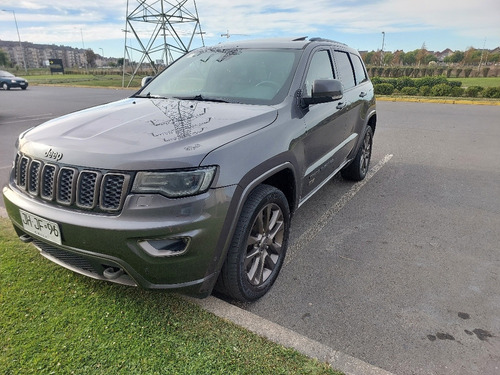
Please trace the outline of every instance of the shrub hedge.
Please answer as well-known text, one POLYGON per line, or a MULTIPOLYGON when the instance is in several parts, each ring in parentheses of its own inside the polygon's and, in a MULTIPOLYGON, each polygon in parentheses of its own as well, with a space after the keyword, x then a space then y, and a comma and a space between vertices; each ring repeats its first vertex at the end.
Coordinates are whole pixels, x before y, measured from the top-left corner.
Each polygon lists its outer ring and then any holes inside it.
POLYGON ((395 78, 384 78, 377 76, 372 79, 376 95, 391 95, 395 93, 403 95, 418 96, 436 96, 441 97, 445 96, 452 97, 477 97, 481 96, 487 98, 500 98, 500 87, 490 87, 485 89, 479 86, 471 86, 466 89, 462 88, 462 82, 458 81, 449 81, 446 76, 433 76, 418 78, 413 78, 406 76, 395 78))
POLYGON ((376 95, 392 95, 394 91, 395 90, 393 85, 389 83, 377 83, 375 84, 374 85, 374 91, 376 95))
POLYGON ((488 98, 500 98, 500 87, 489 87, 485 89, 483 93, 483 97, 488 98))

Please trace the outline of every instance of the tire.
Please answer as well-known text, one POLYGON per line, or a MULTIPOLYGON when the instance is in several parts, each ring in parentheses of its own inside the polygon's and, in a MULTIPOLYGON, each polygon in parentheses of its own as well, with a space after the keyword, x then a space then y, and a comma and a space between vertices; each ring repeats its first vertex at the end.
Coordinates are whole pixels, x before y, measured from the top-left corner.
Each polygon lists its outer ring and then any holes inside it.
POLYGON ((10 88, 8 84, 7 83, 3 83, 2 86, 3 89, 5 90, 9 90, 10 88))
POLYGON ((216 289, 232 299, 247 302, 255 301, 267 293, 277 278, 285 257, 288 241, 290 222, 290 211, 287 199, 281 191, 269 185, 259 185, 249 196, 243 207, 227 256, 221 271, 216 289))
POLYGON ((363 140, 355 157, 351 163, 341 171, 341 174, 344 179, 356 181, 360 181, 364 179, 368 171, 371 158, 372 151, 373 133, 372 128, 368 126, 365 132, 363 140))

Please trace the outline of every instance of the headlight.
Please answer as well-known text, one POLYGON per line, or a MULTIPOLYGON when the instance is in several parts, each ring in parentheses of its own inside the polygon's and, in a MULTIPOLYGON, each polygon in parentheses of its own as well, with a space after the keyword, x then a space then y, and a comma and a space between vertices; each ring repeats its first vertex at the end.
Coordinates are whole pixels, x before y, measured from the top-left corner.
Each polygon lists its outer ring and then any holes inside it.
POLYGON ((157 193, 162 194, 170 198, 176 198, 200 194, 208 190, 213 180, 216 170, 216 166, 201 168, 196 169, 162 172, 138 172, 135 178, 132 191, 138 193, 157 193))

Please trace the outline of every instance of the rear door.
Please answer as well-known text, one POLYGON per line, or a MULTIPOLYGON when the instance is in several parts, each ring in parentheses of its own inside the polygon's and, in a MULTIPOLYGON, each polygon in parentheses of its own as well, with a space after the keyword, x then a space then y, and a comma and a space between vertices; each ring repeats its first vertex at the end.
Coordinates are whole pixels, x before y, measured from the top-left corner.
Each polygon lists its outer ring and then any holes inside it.
POLYGON ((362 134, 366 118, 368 98, 370 95, 371 86, 367 76, 366 72, 359 56, 351 52, 339 50, 333 51, 334 61, 339 78, 343 84, 344 88, 344 100, 348 108, 348 114, 347 125, 345 129, 344 139, 355 139, 355 141, 350 143, 350 148, 348 147, 343 150, 343 158, 348 157, 349 153, 354 150, 359 138, 362 134))

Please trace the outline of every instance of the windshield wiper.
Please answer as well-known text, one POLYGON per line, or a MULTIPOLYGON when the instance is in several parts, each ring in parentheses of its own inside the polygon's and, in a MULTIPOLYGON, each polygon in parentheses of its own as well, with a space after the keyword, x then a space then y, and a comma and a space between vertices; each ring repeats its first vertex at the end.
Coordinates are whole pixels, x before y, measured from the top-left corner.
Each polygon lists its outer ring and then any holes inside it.
POLYGON ((226 103, 230 103, 226 100, 215 98, 205 97, 200 94, 195 96, 189 97, 175 97, 175 99, 184 100, 203 101, 213 102, 226 103))
POLYGON ((142 94, 134 95, 131 97, 138 98, 146 98, 163 99, 167 99, 170 97, 166 97, 158 95, 152 95, 149 91, 148 93, 144 95, 142 94))

